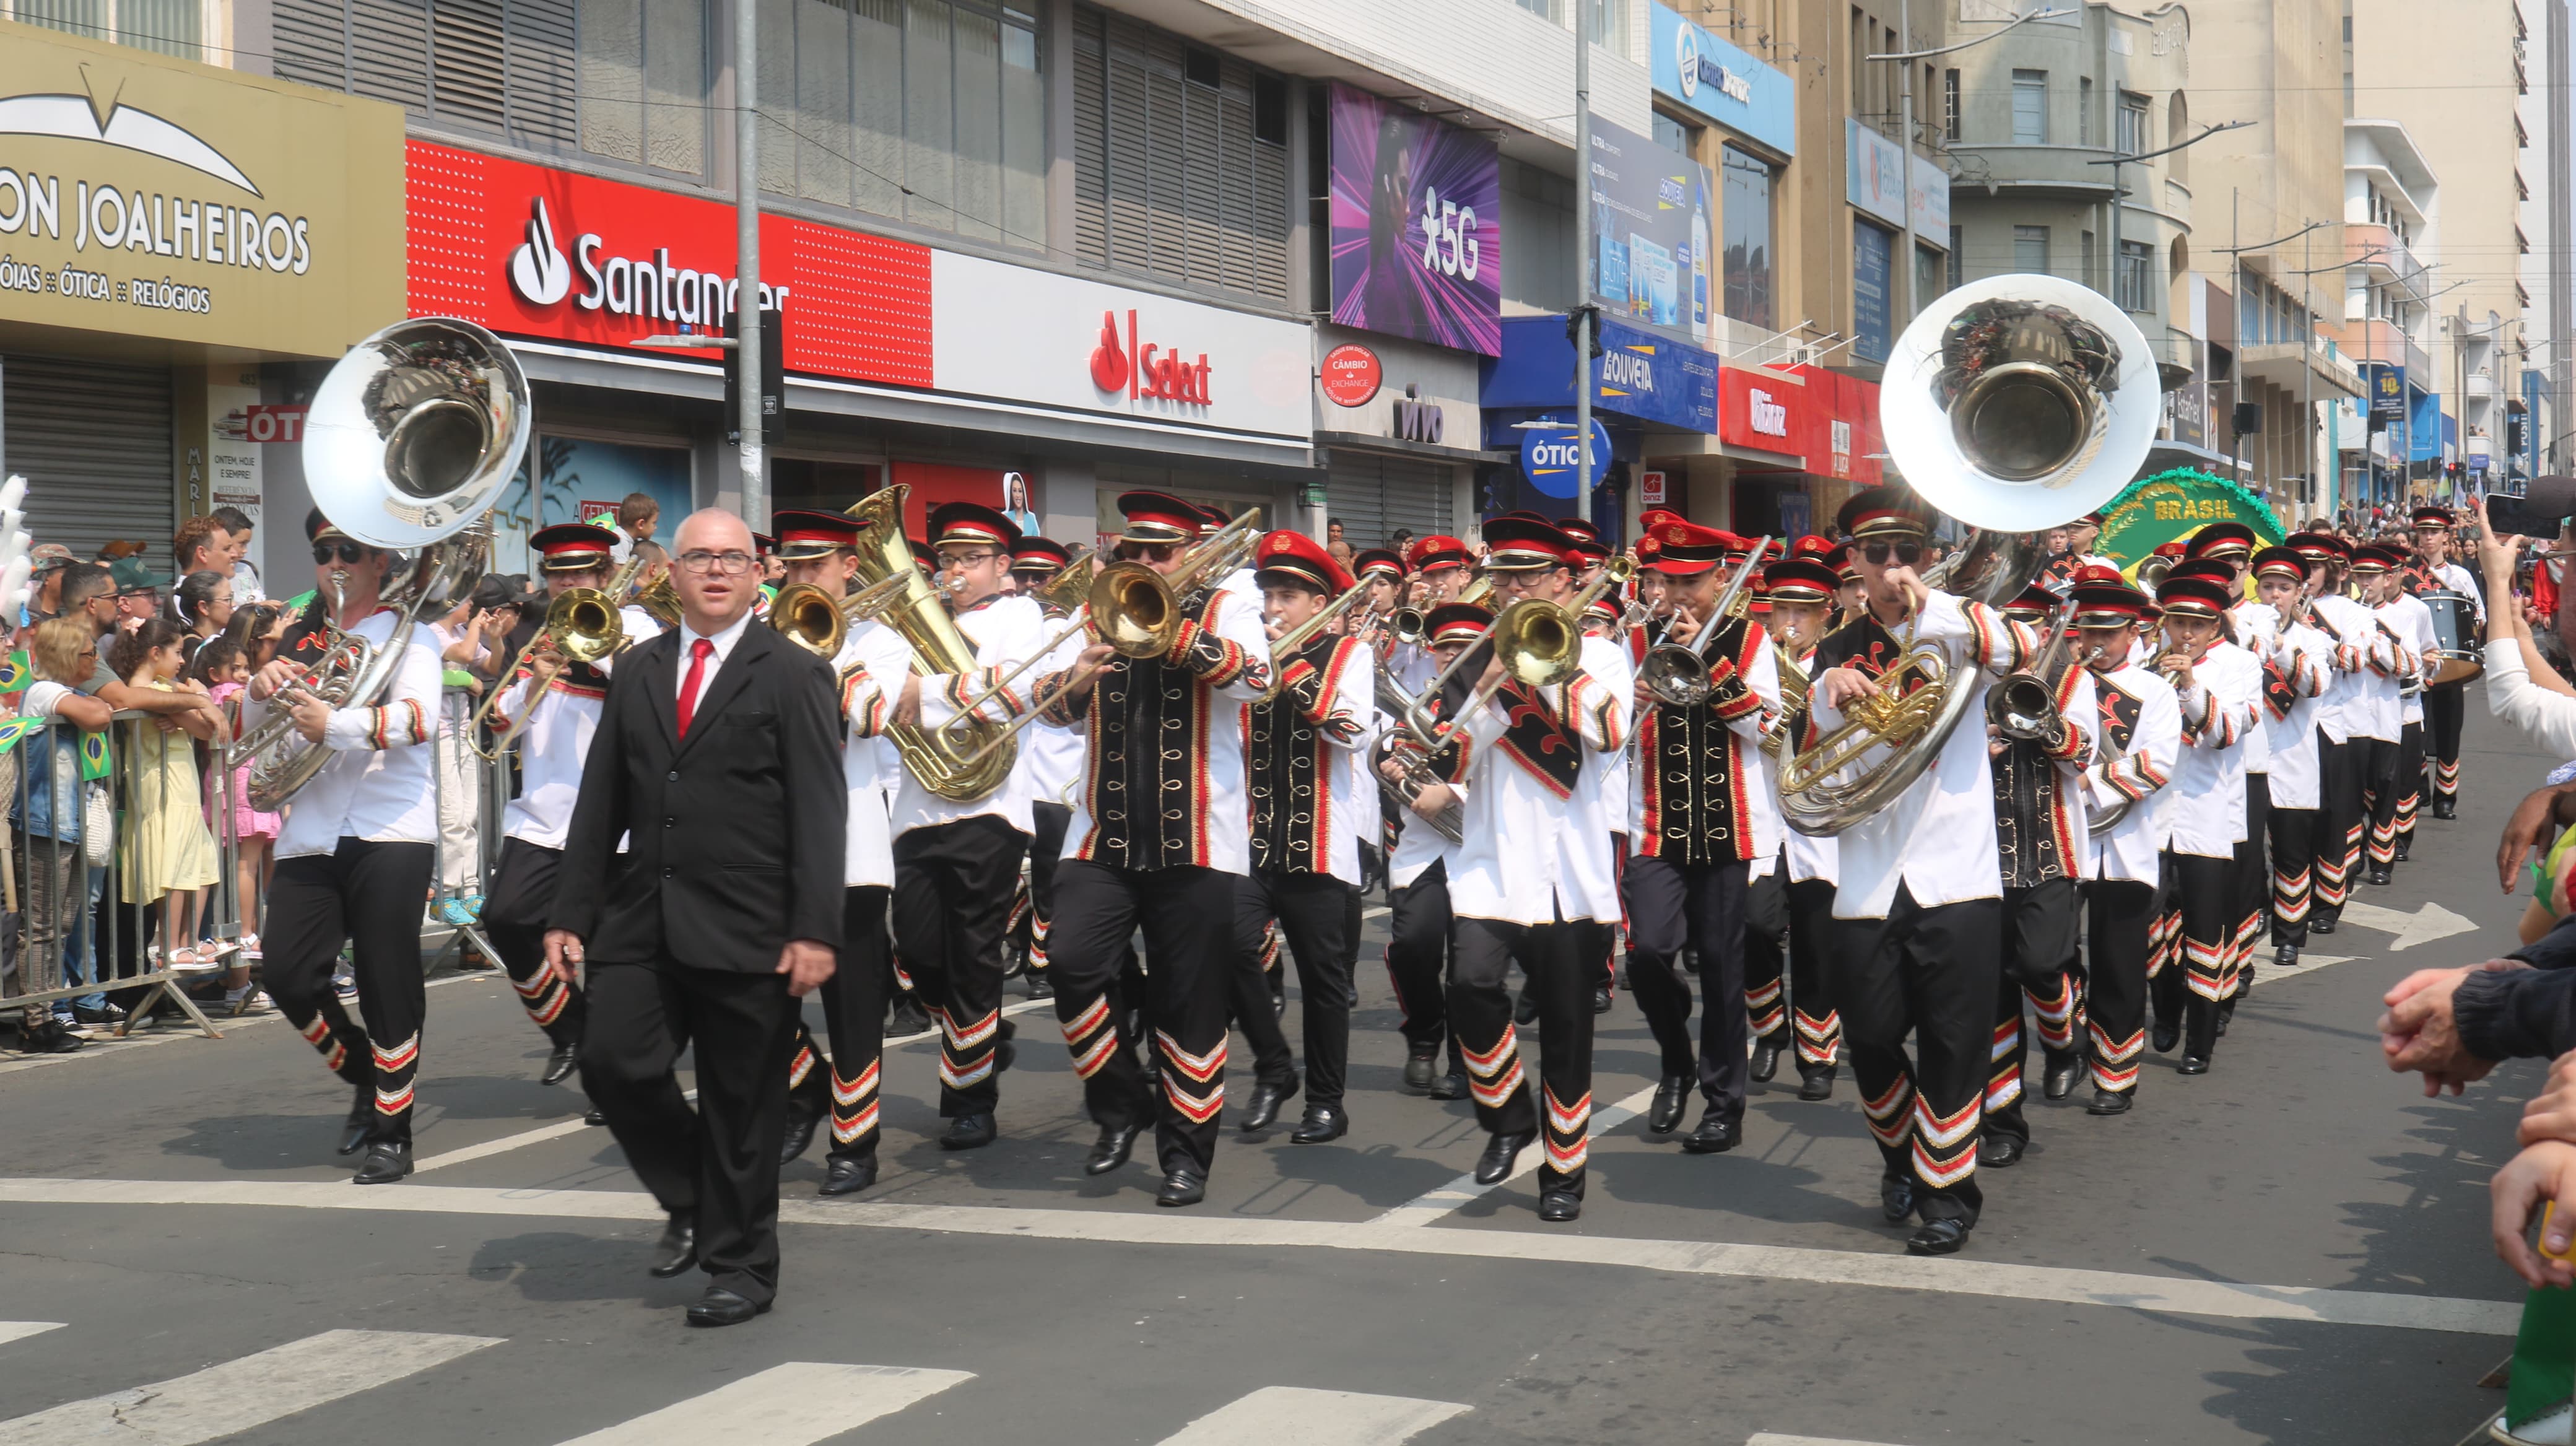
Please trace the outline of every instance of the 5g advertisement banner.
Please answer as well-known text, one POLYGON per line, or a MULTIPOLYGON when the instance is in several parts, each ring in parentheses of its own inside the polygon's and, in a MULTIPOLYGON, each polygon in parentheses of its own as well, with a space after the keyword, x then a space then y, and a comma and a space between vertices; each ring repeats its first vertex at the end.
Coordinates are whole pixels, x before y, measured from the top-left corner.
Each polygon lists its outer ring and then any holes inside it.
POLYGON ((1338 83, 1331 88, 1330 280, 1335 323, 1491 356, 1500 353, 1500 212, 1498 152, 1494 141, 1338 83))
POLYGON ((1595 115, 1592 119, 1588 201, 1592 208, 1595 244, 1593 298, 1623 318, 1696 336, 1706 335, 1718 280, 1710 247, 1713 187, 1709 170, 1595 115))

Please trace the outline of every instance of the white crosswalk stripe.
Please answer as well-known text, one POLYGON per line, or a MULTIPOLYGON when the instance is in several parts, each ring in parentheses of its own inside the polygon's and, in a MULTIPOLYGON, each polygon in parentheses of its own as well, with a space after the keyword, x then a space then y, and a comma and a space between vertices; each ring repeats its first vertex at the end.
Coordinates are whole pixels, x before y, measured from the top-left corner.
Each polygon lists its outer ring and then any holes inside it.
POLYGON ((1763 1432, 1756 1434, 1748 1439, 1746 1446, 1886 1446, 1886 1444, 1836 1438, 1824 1438, 1763 1432))
POLYGON ((63 1328, 63 1323, 38 1321, 0 1321, 0 1345, 63 1328))
POLYGON ((141 1446, 191 1446, 250 1430, 322 1404, 404 1378, 499 1343, 499 1338, 427 1333, 333 1330, 153 1384, 78 1401, 0 1423, 0 1446, 59 1446, 109 1440, 141 1446))
POLYGON ((1192 1422, 1158 1446, 1395 1446, 1425 1429, 1471 1410, 1464 1403, 1276 1386, 1258 1389, 1192 1422))
POLYGON ((969 1372, 790 1361, 661 1409, 574 1439, 563 1446, 695 1446, 720 1440, 727 1446, 811 1446, 973 1379, 969 1372))

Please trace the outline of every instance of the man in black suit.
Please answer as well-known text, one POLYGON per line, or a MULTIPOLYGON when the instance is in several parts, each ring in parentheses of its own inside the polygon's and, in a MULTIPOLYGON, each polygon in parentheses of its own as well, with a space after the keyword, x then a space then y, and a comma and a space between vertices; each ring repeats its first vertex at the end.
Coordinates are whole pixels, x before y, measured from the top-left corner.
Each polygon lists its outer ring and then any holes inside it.
POLYGON ((708 509, 680 526, 671 575, 683 605, 682 625, 638 647, 615 671, 593 741, 565 851, 545 948, 556 967, 587 962, 588 1021, 581 1051, 583 1082, 641 1179, 671 1216, 650 1271, 664 1278, 701 1264, 711 1284, 687 1315, 690 1325, 734 1325, 770 1309, 777 1282, 778 1157, 786 1128, 786 1067, 801 997, 832 977, 841 936, 846 811, 835 678, 829 665, 750 617, 760 578, 749 528, 733 514, 708 509), (692 1112, 673 1071, 679 1052, 694 1043, 699 1104, 692 1112))

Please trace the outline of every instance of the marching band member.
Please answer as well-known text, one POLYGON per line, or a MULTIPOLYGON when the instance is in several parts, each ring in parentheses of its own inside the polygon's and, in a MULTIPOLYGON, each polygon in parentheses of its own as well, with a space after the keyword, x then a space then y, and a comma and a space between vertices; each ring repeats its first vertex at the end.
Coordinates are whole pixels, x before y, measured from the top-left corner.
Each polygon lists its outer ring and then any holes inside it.
MULTIPOLYGON (((872 617, 849 624, 834 663, 846 733, 841 750, 848 799, 841 950, 835 974, 819 988, 831 1047, 828 1064, 821 1059, 800 1012, 789 1072, 790 1116, 782 1163, 802 1155, 821 1116, 829 1114, 830 1138, 819 1196, 836 1197, 867 1189, 878 1177, 880 1089, 887 993, 893 967, 887 917, 897 878, 888 805, 903 765, 882 738, 894 701, 912 670, 914 652, 901 633, 872 617)), ((786 583, 816 586, 838 600, 857 583, 859 521, 843 513, 791 510, 773 514, 786 583)))
POLYGON ((2268 833, 2270 749, 2267 729, 2259 725, 2261 636, 2248 636, 2248 631, 2266 626, 2267 613, 2247 598, 2243 580, 2256 540, 2250 527, 2229 520, 2206 525, 2187 542, 2185 562, 2167 575, 2199 572, 2226 587, 2231 597, 2229 639, 2257 656, 2258 724, 2248 729, 2242 743, 2245 767, 2245 827, 2235 852, 2235 889, 2230 974, 2236 983, 2220 1010, 2219 1029, 2223 1035, 2236 1003, 2251 987, 2254 951, 2268 915, 2271 886, 2265 843, 2268 833))
MULTIPOLYGON (((1274 921, 1295 961, 1300 984, 1307 1104, 1291 1143, 1325 1143, 1348 1132, 1344 1096, 1360 917, 1358 839, 1353 817, 1378 815, 1375 789, 1357 793, 1348 753, 1370 732, 1374 717, 1373 662, 1365 643, 1319 631, 1287 657, 1272 657, 1279 692, 1249 709, 1246 731, 1250 810, 1250 870, 1238 883, 1234 936, 1238 959, 1235 1012, 1256 1052, 1256 1087, 1239 1127, 1247 1135, 1267 1128, 1300 1086, 1296 1064, 1265 992, 1247 989, 1274 921)), ((1281 635, 1308 622, 1355 583, 1321 546, 1295 532, 1273 531, 1254 550, 1271 631, 1281 635)))
MULTIPOLYGON (((1159 657, 1120 659, 1105 642, 1085 646, 1073 668, 1041 679, 1037 689, 1047 721, 1087 728, 1086 775, 1057 879, 1058 910, 1049 941, 1056 1011, 1100 1135, 1083 1168, 1096 1177, 1121 1167, 1148 1116, 1155 1118, 1158 1161, 1166 1175, 1156 1203, 1177 1208, 1203 1200, 1223 1097, 1234 899, 1250 864, 1241 714, 1269 685, 1268 644, 1253 598, 1191 578, 1175 643, 1159 657), (1155 1033, 1162 1082, 1159 1106, 1138 1057, 1138 1043, 1119 1032, 1127 1001, 1112 1001, 1130 935, 1142 928, 1149 965, 1147 1017, 1155 1033)), ((1165 494, 1135 490, 1118 498, 1126 523, 1115 550, 1167 575, 1181 568, 1199 534, 1197 509, 1165 494)))
POLYGON ((2263 724, 2271 763, 2266 777, 2270 932, 2277 966, 2295 965, 2305 943, 2312 888, 2312 854, 2319 801, 2319 735, 2316 723, 2331 683, 2333 646, 2308 619, 2307 566, 2299 554, 2286 547, 2268 547, 2251 559, 2259 601, 2236 610, 2243 641, 2263 662, 2263 724))
MULTIPOLYGON (((2099 718, 2090 673, 2072 659, 2051 685, 2056 727, 2047 737, 2013 738, 1989 723, 1989 760, 2002 882, 2002 964, 1979 1164, 2004 1169, 2020 1161, 2030 1139, 2022 1071, 2028 1052, 2024 1023, 2025 999, 2036 1016, 2043 1047, 2043 1089, 2052 1100, 2071 1093, 2082 1062, 2074 1032, 2080 988, 2075 972, 2080 914, 2077 882, 2084 870, 2088 810, 2082 796, 2099 718)), ((2031 632, 2034 658, 2052 651, 2051 624, 2062 600, 2035 582, 2002 610, 2007 619, 2031 632)))
POLYGON ((2309 618, 2330 644, 2328 683, 2317 710, 2318 802, 2310 858, 2314 883, 2307 927, 2310 935, 2334 934, 2362 852, 2366 822, 2365 783, 2373 742, 2366 731, 2373 726, 2377 705, 2372 695, 2371 658, 2387 646, 2367 610, 2337 589, 2338 570, 2351 549, 2342 539, 2327 533, 2298 533, 2285 540, 2308 569, 2309 618))
POLYGON ((2417 708, 2408 686, 2417 676, 2417 659, 2389 606, 2402 594, 2403 582, 2390 575, 2401 559, 2393 549, 2372 545, 2354 549, 2348 572, 2362 591, 2362 636, 2367 642, 2360 700, 2367 713, 2367 724, 2354 729, 2370 739, 2361 776, 2369 811, 2367 842, 2370 884, 2384 887, 2392 882, 2399 814, 2418 786, 2404 772, 2404 749, 2411 735, 2420 753, 2420 720, 2409 735, 2409 713, 2417 708))
MULTIPOLYGON (((1589 1004, 1596 1015, 1607 1013, 1614 1006, 1615 978, 1613 956, 1618 940, 1618 919, 1591 922, 1583 928, 1581 946, 1590 988, 1589 1004)), ((1604 797, 1621 802, 1608 811, 1614 875, 1624 868, 1629 846, 1629 756, 1625 749, 1605 759, 1604 797)), ((1561 518, 1553 524, 1568 538, 1574 587, 1587 590, 1601 574, 1610 554, 1591 525, 1575 518, 1561 518)), ((1587 605, 1581 624, 1587 636, 1601 637, 1624 649, 1624 642, 1614 635, 1626 599, 1606 591, 1587 605)), ((1525 993, 1516 1014, 1516 1021, 1526 1025, 1533 1017, 1533 1003, 1525 993)))
MULTIPOLYGON (((1002 1018, 1004 910, 996 906, 1012 895, 1033 829, 1031 763, 1023 750, 1002 785, 980 798, 956 802, 928 788, 907 767, 897 774, 893 811, 895 879, 893 918, 899 956, 941 1031, 940 1114, 952 1123, 938 1141, 943 1150, 979 1149, 997 1137, 998 1074, 1010 1065, 1012 1026, 1002 1018)), ((995 685, 1042 648, 1050 634, 1036 600, 1002 591, 1019 529, 995 508, 951 501, 930 510, 928 524, 940 569, 942 597, 960 634, 975 650, 975 671, 956 675, 906 674, 891 709, 891 723, 940 730, 971 713, 1003 724, 1032 706, 1029 694, 995 685)))
MULTIPOLYGON (((1429 821, 1464 793, 1466 736, 1452 727, 1444 734, 1441 748, 1423 762, 1442 786, 1426 790, 1406 807, 1389 861, 1389 932, 1385 961, 1407 1047, 1404 1084, 1443 1101, 1467 1097, 1468 1087, 1458 1037, 1450 1018, 1451 965, 1456 951, 1456 923, 1450 900, 1448 842, 1429 821)), ((1491 611, 1477 604, 1438 603, 1426 611, 1426 654, 1439 669, 1482 638, 1494 619, 1491 611)), ((1461 676, 1427 704, 1434 721, 1450 725, 1474 684, 1461 676)), ((1391 786, 1403 781, 1403 765, 1390 757, 1379 770, 1391 786)), ((1419 753, 1408 736, 1399 732, 1392 748, 1419 753)), ((1401 720, 1388 719, 1387 727, 1397 729, 1401 720)))
MULTIPOLYGON (((1053 918, 1054 876, 1072 814, 1069 799, 1080 781, 1085 743, 1080 731, 1039 722, 1025 729, 1019 746, 1028 771, 1032 826, 1025 881, 1025 906, 1016 922, 1024 947, 1025 979, 1031 998, 1047 997, 1052 988, 1046 976, 1048 932, 1053 918)), ((1012 547, 1012 576, 1020 591, 1038 601, 1051 636, 1071 616, 1038 595, 1072 559, 1067 546, 1046 537, 1023 535, 1012 547)))
MULTIPOLYGON (((547 966, 542 939, 585 762, 616 654, 586 664, 568 660, 555 639, 528 659, 496 704, 496 720, 519 720, 517 789, 505 812, 504 841, 481 920, 522 1004, 553 1047, 539 1082, 553 1086, 577 1069, 584 1014, 581 990, 571 974, 547 966)), ((599 589, 608 585, 618 534, 603 526, 571 522, 543 528, 530 537, 550 600, 574 588, 599 589)), ((619 621, 628 646, 659 634, 660 626, 638 606, 619 607, 619 621)), ((508 656, 513 657, 543 629, 543 618, 531 615, 515 628, 508 656)))
MULTIPOLYGON (((1480 1123, 1492 1136, 1474 1171, 1479 1184, 1508 1179, 1519 1153, 1544 1131, 1539 1216, 1556 1223, 1579 1217, 1584 1190, 1591 1106, 1593 1021, 1582 954, 1585 924, 1616 920, 1619 903, 1610 843, 1610 810, 1600 756, 1621 750, 1627 738, 1631 681, 1619 646, 1586 635, 1577 671, 1565 682, 1534 690, 1512 680, 1498 658, 1489 658, 1478 685, 1489 697, 1456 724, 1467 737, 1464 840, 1449 851, 1449 891, 1458 922, 1450 1004, 1480 1123), (1505 975, 1519 962, 1539 1011, 1542 1117, 1525 1084, 1505 975)), ((1561 532, 1546 522, 1497 517, 1483 528, 1499 601, 1569 602, 1577 555, 1561 532)))
POLYGON ((333 755, 295 795, 279 837, 264 934, 264 984, 282 1013, 356 1094, 337 1153, 367 1152, 354 1183, 389 1184, 412 1172, 412 1116, 425 1004, 418 933, 439 837, 429 748, 443 672, 438 646, 427 627, 412 628, 389 687, 375 705, 333 708, 308 690, 310 668, 331 650, 333 627, 380 649, 391 643, 400 615, 380 601, 394 555, 348 537, 316 510, 306 519, 318 586, 314 603, 286 632, 278 655, 253 678, 250 699, 292 715, 297 733, 333 755), (350 945, 363 1025, 343 1007, 330 981, 343 941, 350 945))
MULTIPOLYGON (((2477 627, 2483 635, 2487 619, 2483 591, 2471 570, 2448 559, 2456 538, 2451 511, 2436 505, 2416 508, 2411 516, 2416 557, 2409 569, 2411 591, 2442 589, 2463 595, 2468 601, 2477 627)), ((2431 764, 2433 816, 2438 819, 2455 818, 2467 678, 2441 684, 2427 684, 2423 691, 2425 750, 2431 764)), ((2475 650, 2479 638, 2462 638, 2462 646, 2475 650)))
POLYGON ((2117 823, 2081 834, 2088 971, 2082 1006, 2094 1093, 2086 1112, 2099 1117, 2125 1113, 2133 1106, 2139 1065, 2147 1044, 2151 958, 2160 929, 2161 813, 2182 745, 2182 715, 2171 682, 2136 658, 2140 625, 2154 606, 2114 569, 2103 567, 2080 573, 2071 594, 2079 642, 2095 694, 2099 734, 2088 781, 2088 812, 2122 808, 2117 823))
MULTIPOLYGON (((1388 721, 1372 712, 1373 723, 1349 751, 1353 791, 1352 824, 1359 832, 1361 893, 1387 888, 1387 864, 1399 822, 1397 805, 1380 791, 1369 761, 1372 748, 1388 721), (1374 810, 1365 801, 1374 796, 1381 800, 1374 810)), ((1391 615, 1402 603, 1405 585, 1402 559, 1387 549, 1364 549, 1354 554, 1352 566, 1358 579, 1370 590, 1343 632, 1369 648, 1372 672, 1395 645, 1391 615)))
MULTIPOLYGON (((1999 856, 1985 741, 1977 728, 1955 729, 1935 763, 1889 806, 1841 832, 1833 983, 1867 1120, 1882 1152, 1881 1204, 1890 1224, 1919 1214, 1923 1222, 1906 1243, 1910 1254, 1950 1254, 1960 1250, 1977 1221, 1983 1197, 1975 1175, 2002 940, 1999 856), (1909 1059, 1902 1042, 1910 1031, 1917 1047, 1909 1059)), ((1967 706, 1974 717, 1985 686, 2025 665, 2023 638, 2008 622, 1981 604, 1928 589, 1915 574, 1932 518, 1905 490, 1885 485, 1861 491, 1842 507, 1837 524, 1852 537, 1866 587, 1863 613, 1819 645, 1810 696, 1810 737, 1840 727, 1848 707, 1897 683, 1880 681, 1913 646, 1938 648, 1961 685, 1979 690, 1967 706)))
POLYGON ((2235 992, 2237 845, 2246 834, 2244 739, 2255 726, 2261 690, 2260 667, 2251 653, 2224 639, 2225 620, 2237 596, 2226 583, 2178 569, 2158 587, 2166 647, 2155 665, 2174 687, 2180 712, 2182 748, 2171 785, 2157 811, 2172 898, 2165 923, 2169 935, 2178 915, 2180 930, 2152 987, 2154 1048, 2163 1053, 2182 1039, 2179 1074, 2206 1073, 2217 1038, 2219 1005, 2235 992))
POLYGON ((1760 848, 1752 808, 1764 714, 1779 705, 1777 673, 1767 632, 1748 618, 1716 614, 1734 536, 1676 518, 1658 524, 1658 567, 1672 611, 1671 639, 1707 659, 1709 691, 1703 700, 1682 706, 1661 701, 1640 682, 1633 695, 1639 756, 1633 775, 1634 849, 1621 882, 1629 928, 1630 983, 1662 1055, 1648 1125, 1654 1134, 1676 1129, 1694 1084, 1706 1102, 1702 1121, 1682 1143, 1690 1154, 1722 1153, 1739 1145, 1747 1090, 1747 1001, 1743 960, 1748 864, 1760 848), (1702 1012, 1697 1042, 1690 1033, 1691 990, 1680 969, 1685 945, 1696 955, 1702 1012))
MULTIPOLYGON (((1830 1098, 1842 1047, 1842 1022, 1833 1004, 1827 950, 1835 928, 1832 916, 1839 849, 1834 836, 1815 837, 1783 828, 1782 859, 1787 926, 1788 1005, 1802 1100, 1819 1101, 1830 1098)), ((1835 546, 1812 535, 1792 545, 1792 555, 1768 569, 1776 675, 1781 655, 1810 676, 1816 647, 1829 630, 1840 578, 1828 560, 1835 546)), ((1764 723, 1769 735, 1761 749, 1764 787, 1776 799, 1776 749, 1804 732, 1805 707, 1790 708, 1784 695, 1782 710, 1764 723)), ((1768 981, 1750 973, 1754 958, 1748 954, 1747 998, 1763 990, 1768 981)))
POLYGON ((2402 723, 2396 785, 2399 792, 2392 857, 2397 863, 2408 860, 2418 812, 2421 808, 2428 756, 2427 721, 2431 698, 2427 683, 2437 664, 2439 641, 2428 606, 2413 594, 2415 575, 2401 564, 2382 577, 2385 600, 2374 607, 2414 662, 2413 674, 2401 688, 2402 723))
MULTIPOLYGON (((1471 579, 1467 546, 1459 537, 1434 534, 1413 540, 1404 558, 1411 574, 1410 587, 1416 592, 1411 605, 1427 613, 1433 607, 1455 600, 1471 579)), ((1391 675, 1408 694, 1418 694, 1438 672, 1425 647, 1400 643, 1386 660, 1391 675)))

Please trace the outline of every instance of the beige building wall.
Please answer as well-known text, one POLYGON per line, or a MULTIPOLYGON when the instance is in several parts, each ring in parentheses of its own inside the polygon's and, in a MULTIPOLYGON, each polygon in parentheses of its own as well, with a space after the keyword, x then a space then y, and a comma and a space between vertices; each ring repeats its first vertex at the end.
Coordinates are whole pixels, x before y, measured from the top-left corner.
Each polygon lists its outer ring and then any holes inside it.
POLYGON ((2422 7, 2389 0, 2351 0, 2353 31, 2350 84, 2352 113, 2404 122, 2442 183, 2440 251, 2426 257, 2437 324, 2428 346, 2445 413, 2464 419, 2463 447, 2503 449, 2503 395, 2513 389, 2532 301, 2519 280, 2525 252, 2547 238, 2527 236, 2520 223, 2526 200, 2551 181, 2535 171, 2541 154, 2517 120, 2518 102, 2543 75, 2534 33, 2518 0, 2442 6, 2436 24, 2422 7))

